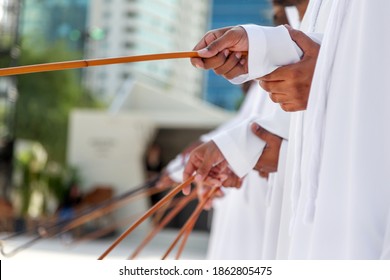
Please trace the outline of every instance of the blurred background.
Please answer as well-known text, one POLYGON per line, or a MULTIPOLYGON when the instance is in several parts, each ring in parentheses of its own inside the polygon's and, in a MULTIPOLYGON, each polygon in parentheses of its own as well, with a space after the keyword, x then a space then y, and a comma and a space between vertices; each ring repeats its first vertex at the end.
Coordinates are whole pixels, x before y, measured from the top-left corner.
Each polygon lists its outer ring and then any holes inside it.
MULTIPOLYGON (((96 67, 85 69, 32 74, 10 77, 0 77, 0 236, 21 232, 23 243, 41 225, 54 217, 72 217, 77 209, 95 205, 135 188, 162 171, 165 166, 190 143, 232 117, 243 99, 240 88, 215 75, 212 71, 204 71, 194 68, 187 59, 182 59, 96 67)), ((209 29, 246 23, 272 25, 273 15, 271 0, 22 0, 0 0, 0 67, 4 67, 88 58, 101 58, 165 52, 190 51, 209 29)), ((119 210, 95 221, 65 237, 74 238, 105 227, 109 221, 133 217, 144 213, 159 196, 145 197, 128 203, 119 210)), ((187 246, 195 252, 194 258, 203 258, 206 251, 211 212, 204 212, 195 226, 193 244, 187 246)), ((166 234, 175 233, 189 217, 195 205, 190 205, 168 224, 166 234)), ((102 248, 128 225, 131 220, 99 238, 104 241, 102 248)), ((138 236, 143 236, 154 222, 149 222, 139 228, 138 236)), ((45 249, 60 248, 56 242, 45 249)), ((169 246, 165 235, 160 243, 169 246)))

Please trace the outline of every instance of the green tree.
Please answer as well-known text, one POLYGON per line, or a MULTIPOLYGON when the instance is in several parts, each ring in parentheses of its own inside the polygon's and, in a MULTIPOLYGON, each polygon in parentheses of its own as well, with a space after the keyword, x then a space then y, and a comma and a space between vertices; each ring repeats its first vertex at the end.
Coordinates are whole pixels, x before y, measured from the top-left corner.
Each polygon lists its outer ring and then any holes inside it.
MULTIPOLYGON (((61 71, 28 74, 19 76, 18 81, 19 96, 16 107, 16 119, 15 132, 16 138, 28 139, 40 142, 48 152, 49 159, 63 164, 65 162, 68 124, 69 114, 72 109, 79 107, 99 107, 98 103, 93 100, 90 95, 81 85, 81 70, 65 70, 61 71)), ((73 60, 79 58, 79 54, 75 54, 68 51, 63 43, 56 43, 40 51, 22 48, 20 62, 21 65, 25 65, 58 61, 73 60)))

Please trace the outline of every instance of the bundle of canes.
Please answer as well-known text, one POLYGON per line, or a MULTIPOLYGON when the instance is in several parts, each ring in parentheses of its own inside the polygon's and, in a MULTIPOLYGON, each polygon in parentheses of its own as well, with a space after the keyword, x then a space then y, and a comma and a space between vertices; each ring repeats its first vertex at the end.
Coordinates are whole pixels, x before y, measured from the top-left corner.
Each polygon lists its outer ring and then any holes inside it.
POLYGON ((5 251, 4 241, 10 240, 22 234, 23 231, 4 238, 0 241, 0 253, 6 257, 12 257, 17 253, 32 246, 39 241, 47 238, 51 238, 69 231, 88 222, 108 214, 133 200, 143 196, 148 196, 165 191, 165 188, 157 188, 155 185, 159 179, 160 176, 156 176, 155 178, 136 188, 123 194, 103 202, 97 205, 84 209, 80 212, 74 218, 70 219, 61 220, 53 224, 49 224, 49 223, 39 226, 35 237, 31 238, 30 240, 8 252, 5 251))
POLYGON ((183 237, 182 243, 181 244, 176 255, 176 259, 179 259, 183 251, 189 236, 196 222, 209 199, 213 198, 217 191, 218 191, 219 187, 213 187, 206 193, 202 200, 200 200, 196 208, 190 217, 181 229, 178 234, 176 238, 165 253, 162 258, 162 260, 165 260, 171 252, 182 237, 183 237))
POLYGON ((192 176, 189 178, 181 184, 177 186, 173 189, 164 197, 160 200, 153 206, 142 216, 136 221, 112 243, 109 247, 98 259, 98 260, 102 260, 121 242, 133 231, 143 222, 156 212, 163 206, 167 203, 175 196, 180 192, 186 187, 190 185, 194 180, 195 176, 192 176))
MULTIPOLYGON (((82 60, 58 62, 23 66, 11 67, 0 69, 0 76, 9 76, 34 73, 83 68, 89 67, 115 64, 141 62, 147 61, 184 58, 200 58, 200 57, 197 51, 190 51, 188 52, 177 52, 153 54, 109 58, 82 60)), ((46 228, 42 228, 39 232, 39 236, 27 243, 23 246, 12 252, 15 253, 20 250, 33 244, 44 237, 54 235, 46 228)), ((81 217, 67 224, 61 232, 65 230, 69 230, 86 222, 86 217, 81 217)), ((170 198, 162 202, 161 201, 154 206, 145 214, 147 217, 141 217, 139 224, 155 212, 159 207, 167 202, 170 198)), ((128 233, 127 231, 115 241, 99 259, 103 259, 128 233)), ((185 182, 174 189, 167 196, 171 195, 171 193, 177 194, 181 189, 192 182, 193 176, 185 182)), ((193 216, 188 222, 193 221, 186 226, 188 227, 182 233, 187 232, 186 237, 195 222, 193 220, 197 217, 193 216)), ((93 217, 95 218, 105 212, 100 209, 92 214, 87 212, 88 218, 93 217)), ((0 241, 0 250, 3 255, 11 255, 4 252, 3 244, 0 241)), ((129 228, 130 232, 137 226, 136 224, 129 228)), ((249 52, 242 52, 242 56, 247 56, 249 52)), ((60 227, 64 224, 58 224, 53 227, 60 227)))
MULTIPOLYGON (((176 187, 169 193, 151 208, 141 217, 128 228, 122 235, 118 237, 98 259, 99 260, 103 260, 111 251, 140 225, 144 221, 159 209, 165 205, 173 197, 181 191, 187 186, 193 182, 195 176, 192 176, 184 182, 176 187)), ((206 194, 202 200, 198 204, 196 208, 179 232, 176 238, 170 246, 162 258, 165 259, 174 248, 181 238, 183 237, 182 242, 175 258, 179 260, 189 236, 199 216, 208 200, 216 194, 218 188, 211 188, 206 194)), ((180 211, 187 203, 195 198, 196 193, 192 192, 188 197, 179 202, 176 208, 167 215, 156 229, 149 233, 149 234, 135 251, 128 259, 134 259, 142 249, 157 233, 160 230, 168 223, 170 219, 180 211)))
MULTIPOLYGON (((190 196, 177 198, 171 202, 168 202, 167 207, 162 208, 155 214, 159 217, 153 218, 152 224, 156 225, 151 231, 148 236, 151 236, 150 240, 163 228, 191 201, 194 200, 195 196, 193 192, 190 196)), ((93 240, 103 236, 112 232, 120 227, 127 225, 132 221, 140 217, 142 213, 138 213, 130 216, 131 217, 126 217, 107 226, 103 228, 84 235, 80 237, 74 239, 70 242, 65 244, 69 246, 93 240)), ((147 245, 148 241, 144 241, 145 244, 141 244, 138 248, 140 253, 143 247, 147 245)))

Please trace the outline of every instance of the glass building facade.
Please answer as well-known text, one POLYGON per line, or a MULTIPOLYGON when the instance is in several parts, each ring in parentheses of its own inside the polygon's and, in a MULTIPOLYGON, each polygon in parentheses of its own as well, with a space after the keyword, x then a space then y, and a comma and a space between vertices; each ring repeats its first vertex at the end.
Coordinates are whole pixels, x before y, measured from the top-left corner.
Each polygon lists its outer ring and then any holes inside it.
MULTIPOLYGON (((250 23, 268 26, 272 26, 272 5, 270 0, 213 0, 211 23, 211 29, 250 23)), ((209 102, 223 108, 230 110, 236 110, 242 98, 241 87, 233 85, 222 77, 218 76, 212 71, 208 71, 207 76, 208 74, 205 93, 205 99, 209 102)))
POLYGON ((84 46, 85 36, 88 35, 86 31, 87 11, 89 0, 24 0, 23 5, 23 15, 21 24, 22 28, 23 42, 35 47, 44 47, 45 44, 55 42, 60 40, 65 42, 67 46, 72 50, 82 52, 84 51, 84 46))

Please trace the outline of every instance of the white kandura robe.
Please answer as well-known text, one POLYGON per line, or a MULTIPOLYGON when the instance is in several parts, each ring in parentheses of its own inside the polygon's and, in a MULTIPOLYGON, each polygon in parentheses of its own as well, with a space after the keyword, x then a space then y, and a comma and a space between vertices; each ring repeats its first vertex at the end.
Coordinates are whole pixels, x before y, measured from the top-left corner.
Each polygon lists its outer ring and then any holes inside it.
MULTIPOLYGON (((264 143, 251 132, 250 128, 251 122, 256 122, 269 131, 283 138, 279 161, 278 172, 269 176, 267 196, 264 202, 260 199, 256 200, 256 196, 251 197, 251 203, 254 211, 245 215, 259 222, 261 216, 261 229, 262 235, 253 231, 254 238, 261 239, 260 246, 254 246, 251 240, 245 241, 241 236, 241 240, 235 247, 245 244, 242 249, 255 254, 260 259, 272 259, 276 258, 278 243, 279 224, 281 212, 281 204, 283 195, 284 175, 284 168, 286 160, 287 141, 289 132, 290 120, 290 114, 285 112, 276 104, 271 101, 266 93, 262 92, 265 104, 271 109, 268 113, 264 111, 260 114, 219 134, 212 138, 219 148, 235 173, 241 177, 248 173, 256 163, 262 152, 264 143), (265 207, 260 208, 261 203, 265 203, 265 207)), ((287 30, 283 26, 275 27, 264 27, 252 25, 243 25, 249 36, 249 73, 236 78, 231 82, 239 83, 259 77, 269 73, 281 65, 292 63, 299 60, 302 52, 291 39, 287 30)), ((230 216, 236 220, 245 219, 242 212, 229 212, 230 216)), ((225 234, 221 228, 219 235, 225 234)), ((241 234, 246 231, 241 228, 241 234)), ((231 246, 231 242, 224 245, 231 246)), ((221 240, 219 244, 224 244, 221 240)))
POLYGON ((390 124, 390 111, 388 107, 390 100, 389 68, 390 62, 390 38, 387 21, 390 10, 390 2, 386 0, 371 1, 357 0, 334 0, 334 6, 323 41, 312 86, 303 132, 303 143, 301 173, 301 187, 297 203, 297 210, 294 221, 289 258, 296 259, 390 259, 390 124))
MULTIPOLYGON (((219 134, 212 138, 226 158, 234 172, 239 176, 243 176, 252 170, 262 152, 264 144, 258 137, 251 132, 250 128, 251 122, 256 122, 269 131, 283 138, 279 159, 278 172, 271 174, 268 181, 267 194, 263 200, 260 195, 253 195, 257 192, 261 191, 260 186, 242 186, 248 189, 248 196, 246 205, 243 192, 230 191, 228 199, 236 201, 237 206, 241 205, 241 209, 229 207, 225 209, 219 206, 216 210, 217 219, 224 221, 213 230, 212 239, 218 248, 226 247, 226 254, 223 258, 242 259, 250 257, 254 259, 274 259, 276 255, 278 239, 279 223, 284 180, 284 167, 286 160, 286 152, 290 121, 290 114, 285 112, 276 104, 269 99, 268 94, 263 91, 259 93, 262 99, 261 104, 267 104, 268 112, 263 109, 257 116, 253 116, 245 121, 219 134), (230 223, 237 223, 237 229, 233 232, 227 231, 226 226, 230 223), (234 250, 240 254, 227 254, 234 250)), ((245 25, 244 27, 247 31, 250 38, 249 67, 249 75, 244 75, 236 78, 231 82, 238 83, 258 77, 268 73, 275 69, 280 65, 298 61, 300 57, 300 50, 292 41, 286 29, 282 26, 274 28, 245 25), (260 45, 262 57, 257 55, 256 50, 260 45), (276 55, 283 50, 284 55, 276 55)), ((216 256, 211 249, 210 256, 216 256)))
MULTIPOLYGON (((291 121, 285 176, 285 181, 281 206, 281 213, 277 252, 276 259, 287 259, 289 255, 291 232, 296 215, 296 205, 298 200, 300 189, 300 176, 298 176, 295 166, 299 166, 302 153, 302 133, 301 129, 305 120, 305 111, 291 113, 291 121)), ((321 43, 322 36, 326 27, 333 0, 311 0, 308 6, 300 27, 300 30, 312 37, 316 42, 321 43)))
MULTIPOLYGON (((251 170, 244 179, 242 187, 239 189, 224 188, 225 195, 223 198, 215 199, 213 203, 213 214, 207 259, 262 259, 264 228, 266 211, 267 207, 267 198, 273 185, 275 174, 271 176, 269 182, 259 176, 257 171, 251 170)), ((261 116, 266 116, 273 115, 275 109, 275 105, 268 98, 267 94, 262 91, 257 82, 254 82, 251 86, 243 103, 235 117, 215 130, 201 137, 202 142, 206 142, 220 133, 238 125, 242 123, 247 123, 252 119, 261 116)), ((168 171, 171 171, 171 178, 177 181, 182 181, 182 169, 178 168, 182 163, 183 159, 179 156, 168 165, 168 171)), ((262 140, 257 140, 261 144, 262 140)), ((281 113, 286 116, 289 114, 281 113)))
MULTIPOLYGON (((213 206, 213 217, 211 229, 207 259, 215 259, 219 260, 236 259, 244 260, 253 259, 262 259, 262 253, 266 245, 263 242, 264 238, 265 220, 268 198, 273 187, 274 180, 270 179, 269 181, 260 177, 257 171, 252 170, 245 176, 241 189, 236 189, 232 188, 224 189, 225 195, 222 199, 215 199, 213 206)), ((240 121, 235 123, 235 125, 240 125, 240 123, 247 123, 255 117, 266 116, 273 113, 275 105, 270 102, 266 93, 264 93, 256 81, 251 87, 240 112, 242 112, 240 121)), ((218 134, 208 135, 206 140, 212 138, 218 134)), ((271 175, 271 178, 278 177, 275 175, 271 175)), ((227 130, 226 126, 222 133, 227 130)), ((281 153, 282 158, 285 153, 281 153)))
MULTIPOLYGON (((295 134, 296 126, 302 125, 304 113, 294 113, 292 117, 293 121, 290 129, 289 146, 289 153, 286 166, 286 180, 279 179, 279 187, 274 189, 271 196, 270 196, 266 219, 264 245, 263 258, 268 259, 286 259, 288 255, 290 239, 289 231, 292 214, 292 172, 292 166, 294 162, 295 142, 298 142, 295 134)), ((292 40, 287 32, 282 32, 284 27, 270 28, 249 25, 251 26, 244 26, 247 32, 249 40, 249 73, 236 78, 232 82, 238 83, 265 75, 277 68, 278 66, 293 63, 300 59, 301 54, 300 50, 292 40)), ((316 41, 320 43, 322 37, 321 34, 325 26, 332 1, 328 0, 323 0, 319 6, 318 3, 310 3, 302 26, 306 31, 310 31, 309 35, 316 41)), ((241 148, 247 161, 251 161, 250 154, 256 154, 257 147, 251 144, 250 138, 240 137, 235 136, 236 146, 241 148)), ((240 161, 234 161, 234 157, 231 157, 231 165, 240 164, 240 161)), ((241 134, 246 135, 243 128, 241 134)), ((234 135, 240 135, 238 131, 234 135)))

